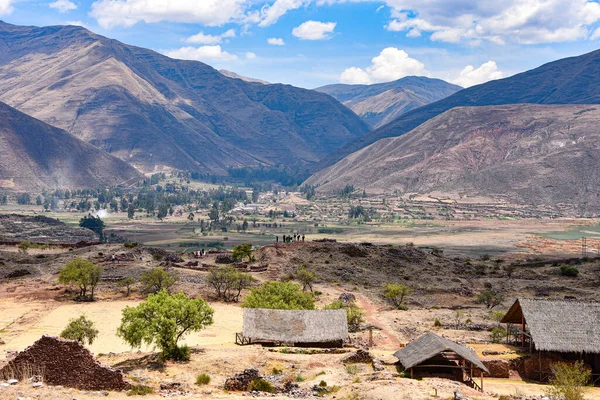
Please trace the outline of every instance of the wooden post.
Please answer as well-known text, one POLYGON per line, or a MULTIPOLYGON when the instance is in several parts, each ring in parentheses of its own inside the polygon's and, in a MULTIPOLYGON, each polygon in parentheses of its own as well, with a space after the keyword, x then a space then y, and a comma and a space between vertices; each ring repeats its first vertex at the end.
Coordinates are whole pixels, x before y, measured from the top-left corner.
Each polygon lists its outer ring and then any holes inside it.
POLYGON ((541 351, 538 351, 539 359, 539 381, 542 382, 542 366, 541 355, 541 351))
POLYGON ((522 315, 522 345, 523 349, 525 345, 525 321, 523 313, 522 315))
POLYGON ((482 370, 480 373, 480 386, 482 393, 484 389, 483 388, 483 374, 484 374, 482 370))
POLYGON ((371 349, 374 345, 373 340, 373 326, 369 327, 369 346, 371 349))
POLYGON ((506 344, 509 344, 509 337, 510 325, 507 321, 506 328, 506 344))
POLYGON ((415 378, 413 376, 413 368, 410 368, 410 371, 411 379, 415 378))

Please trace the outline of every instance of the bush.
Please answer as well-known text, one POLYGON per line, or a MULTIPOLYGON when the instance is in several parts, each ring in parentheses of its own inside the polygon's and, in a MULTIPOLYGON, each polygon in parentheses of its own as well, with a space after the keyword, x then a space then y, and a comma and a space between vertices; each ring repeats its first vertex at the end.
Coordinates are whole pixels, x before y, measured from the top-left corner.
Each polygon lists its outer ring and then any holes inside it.
POLYGON ((122 245, 126 248, 134 248, 138 246, 138 243, 136 242, 127 242, 122 245))
POLYGON ((206 385, 210 383, 211 379, 209 375, 202 373, 204 374, 199 374, 196 378, 196 384, 199 385, 206 385))
POLYGON ((269 281, 256 288, 251 289, 251 293, 245 297, 242 306, 246 308, 261 308, 272 309, 295 310, 311 310, 315 308, 313 296, 302 291, 299 285, 289 282, 285 282, 269 281))
POLYGON ((439 319, 439 318, 436 317, 434 321, 434 327, 442 327, 442 323, 439 319))
POLYGON ((131 286, 135 284, 135 278, 128 276, 118 282, 118 285, 121 287, 126 287, 127 293, 126 291, 126 296, 129 296, 131 291, 131 286))
POLYGON ((501 304, 504 300, 504 296, 498 292, 490 289, 488 289, 479 293, 477 297, 477 301, 481 304, 486 305, 486 308, 491 309, 501 304))
POLYGON ((247 390, 251 392, 254 391, 270 393, 274 393, 274 389, 273 385, 269 382, 262 379, 255 379, 255 380, 251 382, 247 390))
POLYGON ((94 322, 90 320, 84 315, 82 315, 78 318, 70 319, 68 324, 64 330, 60 333, 60 337, 72 340, 75 340, 83 344, 87 341, 90 346, 96 338, 99 332, 95 327, 94 322))
POLYGON ((244 243, 238 245, 233 248, 232 256, 234 260, 239 261, 243 261, 243 259, 247 257, 249 262, 253 261, 252 250, 252 244, 250 243, 244 243))
POLYGON ((132 387, 130 391, 126 392, 128 396, 132 396, 137 395, 142 396, 146 395, 151 394, 153 393, 153 389, 150 387, 143 385, 137 385, 132 387))
POLYGON ((388 300, 399 309, 405 298, 406 297, 413 293, 413 290, 407 286, 402 284, 385 284, 383 288, 384 290, 384 297, 388 300))
POLYGON ((359 373, 360 371, 360 369, 358 365, 352 364, 350 364, 346 366, 346 369, 347 373, 351 375, 355 375, 359 373))
POLYGON ((561 266, 560 269, 560 274, 561 276, 572 277, 577 277, 579 274, 579 269, 575 267, 565 266, 561 266))
POLYGON ((498 327, 496 327, 492 329, 491 338, 492 343, 501 343, 504 337, 505 338, 506 336, 506 330, 503 329, 498 327))
POLYGON ((584 400, 584 392, 588 389, 587 386, 592 376, 589 368, 581 361, 574 363, 560 362, 552 365, 554 376, 550 378, 549 382, 552 387, 548 391, 550 396, 553 398, 568 400, 584 400))
POLYGON ((321 380, 318 385, 320 387, 327 387, 327 383, 323 380, 321 380))
POLYGON ((242 290, 249 288, 256 281, 250 274, 239 271, 232 267, 229 266, 211 270, 206 280, 207 284, 215 290, 218 298, 226 302, 238 302, 242 290))
POLYGON ((190 360, 191 355, 191 351, 187 345, 181 346, 176 346, 167 350, 167 351, 162 353, 162 358, 165 359, 182 362, 186 362, 190 360))
POLYGON ((345 309, 347 314, 347 320, 350 333, 351 332, 357 332, 364 320, 364 314, 360 308, 353 302, 351 302, 347 305, 339 300, 336 300, 323 308, 327 310, 332 310, 345 309))
POLYGON ((303 264, 296 274, 296 278, 302 285, 302 290, 306 290, 308 287, 312 293, 313 289, 313 284, 316 280, 316 275, 309 270, 307 266, 303 264))
POLYGON ((146 293, 157 293, 163 290, 167 291, 175 284, 178 279, 178 275, 174 273, 170 273, 166 271, 162 268, 158 267, 159 268, 153 268, 152 270, 144 272, 139 279, 143 286, 143 291, 146 293))

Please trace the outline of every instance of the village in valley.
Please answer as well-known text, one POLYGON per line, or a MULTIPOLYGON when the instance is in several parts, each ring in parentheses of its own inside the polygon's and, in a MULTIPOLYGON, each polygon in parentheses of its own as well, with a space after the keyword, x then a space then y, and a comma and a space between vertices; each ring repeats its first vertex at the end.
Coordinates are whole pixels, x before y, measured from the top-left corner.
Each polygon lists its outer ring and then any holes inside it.
POLYGON ((149 176, 144 183, 130 188, 75 192, 45 192, 35 201, 7 201, 0 216, 0 360, 0 398, 96 399, 143 395, 147 398, 237 398, 244 396, 277 398, 400 399, 541 399, 557 397, 568 385, 576 385, 588 399, 600 398, 600 391, 591 385, 600 380, 600 307, 598 302, 600 230, 596 220, 576 215, 557 218, 553 210, 502 203, 473 206, 460 199, 369 194, 353 187, 333 196, 313 193, 310 187, 254 186, 201 183, 176 173, 149 176), (572 377, 570 382, 558 381, 557 368, 572 377), (584 380, 574 384, 573 374, 584 380))

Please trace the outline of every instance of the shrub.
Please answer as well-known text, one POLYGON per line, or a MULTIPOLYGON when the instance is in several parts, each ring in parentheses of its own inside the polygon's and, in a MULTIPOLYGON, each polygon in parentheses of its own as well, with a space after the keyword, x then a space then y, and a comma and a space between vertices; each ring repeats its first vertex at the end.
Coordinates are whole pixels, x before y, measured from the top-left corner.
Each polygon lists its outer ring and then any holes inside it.
POLYGON ((270 393, 274 393, 274 389, 273 385, 269 382, 262 379, 255 379, 255 380, 251 382, 248 388, 248 391, 254 391, 270 393))
POLYGON ((346 366, 346 369, 347 373, 351 375, 355 375, 359 373, 360 371, 360 369, 358 365, 352 364, 350 364, 346 366))
POLYGON ((434 321, 434 327, 442 327, 442 323, 439 318, 436 317, 434 321))
POLYGON ((324 307, 324 309, 329 310, 345 309, 347 314, 347 320, 350 333, 351 332, 356 332, 364 321, 364 314, 360 308, 353 302, 351 302, 347 305, 339 300, 337 300, 324 307))
POLYGON ((477 301, 481 304, 486 305, 486 308, 491 309, 501 304, 504 300, 504 296, 498 292, 490 289, 488 289, 479 293, 477 297, 477 301))
POLYGON ((126 248, 134 248, 138 246, 138 243, 136 242, 127 242, 122 245, 126 248))
POLYGON ((394 305, 399 309, 406 297, 413 293, 413 290, 407 286, 402 284, 385 284, 383 290, 384 288, 384 297, 388 300, 394 305))
POLYGON ((247 273, 241 272, 230 266, 211 270, 206 282, 210 286, 215 290, 218 298, 226 302, 238 302, 242 290, 249 288, 255 281, 253 277, 247 273))
POLYGON ((565 266, 561 266, 560 269, 560 274, 561 276, 572 277, 577 277, 579 274, 579 269, 575 267, 565 266))
POLYGON ((305 378, 301 375, 297 375, 296 378, 296 382, 304 382, 305 380, 305 378))
POLYGON ((291 282, 285 282, 269 281, 256 288, 251 289, 251 293, 245 297, 242 306, 246 308, 261 308, 272 309, 295 310, 300 310, 305 309, 310 310, 315 308, 313 296, 309 293, 305 293, 301 290, 300 286, 291 282))
POLYGON ((80 287, 79 299, 85 299, 87 295, 87 290, 91 288, 90 300, 94 300, 94 291, 100 280, 102 272, 102 268, 92 263, 92 262, 78 257, 68 262, 65 267, 60 270, 58 280, 61 283, 68 284, 75 283, 80 287))
POLYGON ((82 315, 78 318, 70 319, 68 324, 65 329, 61 332, 60 337, 72 340, 76 340, 80 343, 85 344, 86 340, 90 346, 96 338, 99 332, 95 327, 94 322, 90 320, 84 315, 82 315))
POLYGON ((550 378, 549 382, 552 387, 548 390, 550 397, 559 399, 570 400, 584 400, 584 393, 588 388, 586 387, 592 377, 590 369, 581 361, 574 363, 560 362, 552 365, 552 369, 554 376, 550 378))
POLYGON ((156 294, 151 294, 147 300, 134 307, 126 307, 122 312, 122 321, 116 333, 133 347, 140 347, 144 343, 148 345, 154 344, 161 349, 163 358, 185 358, 186 353, 189 359, 189 350, 184 347, 178 348, 177 344, 179 339, 188 332, 199 331, 212 324, 214 311, 203 299, 191 299, 184 294, 169 295, 165 289, 156 294))
POLYGON ((162 268, 158 267, 143 273, 140 277, 140 281, 143 286, 143 291, 146 293, 157 293, 163 290, 168 291, 176 282, 179 278, 177 274, 168 272, 162 268))
POLYGON ((202 373, 203 374, 199 374, 196 378, 196 384, 199 385, 206 385, 210 383, 211 379, 209 375, 202 373))
POLYGON ((506 336, 506 330, 503 329, 498 327, 493 327, 491 335, 491 339, 492 343, 501 343, 504 337, 505 338, 506 336))
POLYGON ((166 359, 182 362, 186 362, 190 360, 191 355, 191 351, 187 345, 181 346, 176 346, 169 349, 165 352, 164 351, 161 358, 166 359))
POLYGON ((320 387, 327 387, 327 383, 323 380, 321 380, 318 385, 320 387))
POLYGON ((234 260, 244 261, 242 260, 247 257, 249 261, 253 261, 252 250, 252 244, 250 243, 245 243, 234 246, 232 256, 234 260))
POLYGON ((128 396, 132 396, 137 395, 142 396, 146 395, 151 394, 153 393, 153 389, 151 387, 143 385, 135 385, 127 393, 128 396))
POLYGON ((302 285, 302 290, 306 290, 308 287, 312 293, 313 289, 313 284, 316 280, 316 275, 309 270, 307 266, 303 264, 296 274, 296 278, 302 285))
POLYGON ((136 282, 134 278, 130 276, 128 276, 118 282, 118 285, 121 287, 126 287, 127 293, 126 291, 126 296, 128 296, 130 295, 131 287, 136 282))

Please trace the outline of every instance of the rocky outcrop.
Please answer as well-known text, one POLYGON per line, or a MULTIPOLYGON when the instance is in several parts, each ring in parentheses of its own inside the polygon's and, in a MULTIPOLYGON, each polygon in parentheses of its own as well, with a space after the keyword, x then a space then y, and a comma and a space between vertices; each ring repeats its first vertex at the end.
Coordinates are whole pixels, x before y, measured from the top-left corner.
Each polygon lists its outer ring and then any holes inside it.
POLYGON ((0 377, 5 379, 14 378, 21 380, 34 375, 40 375, 46 384, 53 385, 59 385, 84 390, 125 390, 131 385, 125 381, 121 371, 102 365, 95 360, 91 352, 77 342, 45 335, 29 347, 19 353, 0 370, 0 377))
POLYGON ((239 373, 232 377, 226 379, 224 386, 224 390, 235 391, 247 391, 251 383, 256 380, 262 378, 257 368, 252 367, 244 370, 243 372, 239 373))
POLYGON ((342 358, 342 362, 345 363, 372 363, 374 359, 373 355, 371 354, 367 351, 360 349, 355 352, 348 355, 342 358))

